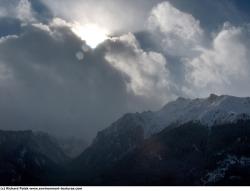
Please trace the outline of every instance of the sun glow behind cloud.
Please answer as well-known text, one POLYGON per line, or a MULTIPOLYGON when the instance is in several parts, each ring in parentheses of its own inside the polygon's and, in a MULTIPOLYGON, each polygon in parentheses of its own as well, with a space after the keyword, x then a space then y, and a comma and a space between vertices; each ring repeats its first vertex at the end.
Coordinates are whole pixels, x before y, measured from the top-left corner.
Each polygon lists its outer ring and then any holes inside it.
POLYGON ((72 27, 72 31, 79 37, 86 42, 86 44, 90 46, 90 47, 94 49, 95 48, 101 43, 108 39, 109 39, 108 32, 108 31, 102 28, 97 25, 93 24, 79 25, 81 24, 76 24, 72 27))

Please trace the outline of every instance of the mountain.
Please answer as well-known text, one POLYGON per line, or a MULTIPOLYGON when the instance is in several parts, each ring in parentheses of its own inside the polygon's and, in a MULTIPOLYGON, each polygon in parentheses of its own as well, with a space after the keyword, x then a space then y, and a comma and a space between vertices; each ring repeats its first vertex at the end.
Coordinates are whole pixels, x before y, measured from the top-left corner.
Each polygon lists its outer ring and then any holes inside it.
POLYGON ((249 185, 250 177, 250 98, 242 98, 224 95, 220 96, 212 94, 207 98, 192 99, 180 98, 167 104, 160 110, 155 112, 149 111, 141 113, 131 113, 125 115, 105 129, 99 132, 91 144, 81 154, 74 158, 66 156, 63 151, 71 152, 72 145, 79 145, 73 141, 62 141, 59 145, 57 140, 45 133, 28 131, 0 131, 0 185, 129 185, 245 185, 249 185))
POLYGON ((246 118, 250 119, 250 98, 242 98, 224 95, 220 96, 214 95, 216 94, 211 94, 208 98, 191 100, 191 99, 180 98, 173 102, 168 103, 165 107, 156 114, 158 118, 161 122, 163 127, 165 127, 173 123, 182 124, 192 121, 198 121, 202 124, 207 126, 211 126, 219 124, 231 123, 239 119, 246 118))
POLYGON ((68 159, 57 144, 54 139, 47 134, 42 132, 22 131, 0 131, 0 185, 32 185, 37 184, 48 183, 49 178, 51 173, 65 163, 68 159))
POLYGON ((205 126, 199 123, 187 123, 168 130, 168 128, 148 139, 141 145, 136 148, 118 161, 113 163, 112 167, 103 171, 90 181, 95 185, 184 185, 249 185, 250 175, 250 156, 249 152, 250 148, 250 120, 241 120, 233 124, 216 125, 209 129, 205 126))
POLYGON ((202 124, 208 126, 212 126, 217 124, 230 123, 242 118, 249 118, 250 114, 250 98, 242 98, 231 96, 224 95, 220 96, 214 95, 216 94, 212 94, 207 98, 198 99, 194 99, 178 98, 176 101, 170 102, 167 104, 160 110, 156 112, 144 112, 140 114, 133 114, 133 119, 138 125, 143 126, 143 131, 146 138, 154 134, 159 132, 168 126, 174 124, 179 125, 184 124, 191 121, 198 121, 202 124))
POLYGON ((107 128, 98 133, 91 146, 86 149, 82 154, 71 162, 70 170, 75 172, 76 176, 71 177, 70 183, 76 184, 99 185, 208 185, 228 183, 239 184, 246 184, 249 179, 249 154, 250 143, 249 139, 250 135, 250 98, 240 98, 226 95, 220 96, 212 94, 207 98, 199 99, 191 99, 179 98, 175 101, 168 103, 159 111, 127 114, 107 128))

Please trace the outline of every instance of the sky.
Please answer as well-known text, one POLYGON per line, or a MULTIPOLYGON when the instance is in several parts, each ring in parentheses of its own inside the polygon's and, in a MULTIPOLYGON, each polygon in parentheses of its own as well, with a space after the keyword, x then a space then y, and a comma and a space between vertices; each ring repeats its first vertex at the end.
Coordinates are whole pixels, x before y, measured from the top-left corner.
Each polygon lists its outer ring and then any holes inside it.
POLYGON ((21 130, 26 129, 40 130, 62 136, 78 136, 90 142, 97 132, 105 128, 124 114, 130 112, 140 112, 150 110, 158 110, 168 102, 179 97, 206 97, 211 93, 232 95, 245 97, 250 95, 249 83, 250 79, 250 4, 248 0, 167 0, 77 0, 73 1, 65 0, 0 0, 0 113, 1 129, 21 130))

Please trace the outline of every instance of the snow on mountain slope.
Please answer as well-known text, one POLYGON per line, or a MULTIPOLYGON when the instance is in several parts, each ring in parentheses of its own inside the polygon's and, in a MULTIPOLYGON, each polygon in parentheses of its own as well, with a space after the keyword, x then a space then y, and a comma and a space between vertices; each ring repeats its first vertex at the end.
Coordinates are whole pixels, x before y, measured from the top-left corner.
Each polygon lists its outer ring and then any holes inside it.
POLYGON ((182 98, 178 98, 176 101, 170 102, 164 106, 161 110, 154 112, 147 112, 132 114, 128 114, 113 124, 107 129, 106 133, 115 130, 116 131, 127 126, 126 124, 142 127, 144 132, 144 137, 148 137, 151 135, 159 132, 168 126, 174 124, 183 124, 192 121, 196 121, 200 123, 209 127, 218 124, 231 123, 240 119, 250 119, 250 98, 242 98, 231 96, 223 95, 219 96, 212 94, 208 98, 190 99, 182 98))
POLYGON ((221 124, 229 122, 234 122, 235 120, 250 116, 250 98, 242 98, 223 95, 219 96, 212 94, 207 98, 201 99, 193 99, 195 100, 180 98, 173 102, 168 103, 164 108, 156 113, 156 116, 161 120, 162 124, 166 126, 172 123, 178 123, 182 124, 191 121, 199 121, 204 125, 211 126, 217 124, 221 124))

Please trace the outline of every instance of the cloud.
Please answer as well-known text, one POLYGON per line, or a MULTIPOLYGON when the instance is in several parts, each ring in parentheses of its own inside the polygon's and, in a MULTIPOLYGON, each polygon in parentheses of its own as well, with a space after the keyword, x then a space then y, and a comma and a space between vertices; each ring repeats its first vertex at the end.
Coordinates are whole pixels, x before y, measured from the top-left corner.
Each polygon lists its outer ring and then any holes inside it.
POLYGON ((109 31, 111 35, 131 32, 140 31, 144 29, 144 23, 148 15, 148 13, 154 5, 162 0, 147 1, 143 0, 126 0, 128 1, 120 0, 96 0, 72 1, 62 0, 58 1, 44 0, 43 2, 47 5, 55 17, 59 17, 69 22, 73 23, 76 21, 82 25, 94 24, 99 26, 99 27, 109 31))
POLYGON ((248 76, 250 70, 249 59, 249 26, 242 24, 237 27, 226 21, 220 29, 215 29, 211 34, 200 26, 200 22, 190 14, 182 11, 174 7, 168 2, 163 2, 154 7, 150 14, 147 23, 148 29, 155 38, 153 39, 159 43, 161 52, 165 55, 168 62, 169 75, 168 82, 172 86, 171 91, 183 96, 200 97, 206 96, 211 93, 226 94, 242 96, 248 96, 250 92, 246 87, 250 80, 248 76))
POLYGON ((17 17, 18 18, 23 21, 27 22, 31 22, 35 21, 34 15, 32 9, 31 4, 29 0, 20 0, 18 4, 16 9, 17 17))
POLYGON ((250 92, 245 90, 245 86, 250 79, 249 76, 250 68, 249 59, 250 61, 249 52, 249 42, 248 38, 249 34, 249 28, 244 26, 238 27, 233 26, 228 23, 225 23, 221 31, 217 34, 213 40, 211 48, 204 48, 199 56, 194 58, 190 60, 186 63, 188 69, 186 74, 188 79, 192 85, 201 90, 208 89, 205 91, 242 95, 246 95, 250 93, 250 92), (235 91, 235 87, 241 91, 237 92, 235 91))
POLYGON ((9 39, 18 38, 18 36, 16 35, 6 35, 8 36, 4 36, 0 38, 0 43, 2 43, 8 40, 9 39))
POLYGON ((150 93, 147 85, 159 92, 160 96, 164 95, 160 87, 164 84, 163 74, 168 73, 164 68, 165 60, 160 54, 152 52, 145 52, 136 44, 136 40, 132 34, 115 41, 107 41, 99 47, 93 50, 87 49, 87 47, 68 27, 44 25, 30 25, 22 26, 22 35, 6 38, 0 44, 0 77, 0 98, 2 101, 0 104, 0 112, 5 114, 0 116, 0 119, 3 129, 31 129, 42 130, 62 135, 72 135, 84 137, 85 139, 90 140, 98 130, 103 129, 125 113, 130 112, 142 111, 154 108, 158 108, 162 105, 162 101, 155 101, 158 97, 155 92, 154 96, 146 97, 145 94, 150 93), (119 64, 131 64, 127 66, 129 73, 133 67, 137 68, 136 74, 147 84, 143 84, 135 78, 131 78, 131 82, 124 80, 124 74, 128 75, 128 78, 133 77, 120 68, 114 67, 113 63, 107 61, 107 56, 120 60, 119 64), (124 56, 121 51, 124 49, 129 55, 131 52, 131 63, 123 63, 124 56), (127 91, 130 84, 135 90, 140 92, 140 96, 132 91, 127 91), (80 50, 85 55, 79 60, 76 56, 80 50), (159 77, 157 73, 160 69, 162 73, 159 77), (132 67, 132 61, 137 63, 132 67))
POLYGON ((2 7, 0 7, 0 17, 3 17, 7 14, 5 9, 2 7))
POLYGON ((5 65, 1 63, 0 64, 0 86, 3 87, 1 86, 6 86, 6 81, 11 78, 12 78, 12 74, 8 67, 5 65))
POLYGON ((142 50, 138 42, 133 34, 129 33, 118 38, 113 39, 106 54, 105 58, 112 66, 123 74, 125 79, 128 91, 140 96, 148 97, 152 99, 157 100, 161 103, 165 102, 170 97, 169 88, 169 82, 168 80, 169 72, 167 68, 167 62, 165 58, 162 54, 152 51, 146 52, 142 50))
POLYGON ((7 18, 18 19, 25 23, 29 22, 33 22, 36 20, 35 16, 35 12, 33 11, 31 2, 28 0, 12 0, 6 1, 8 0, 2 0, 0 3, 0 18, 7 18))
POLYGON ((203 30, 200 26, 200 22, 197 20, 190 14, 182 12, 174 7, 168 2, 163 2, 154 7, 148 19, 148 28, 155 36, 155 38, 159 40, 162 48, 171 55, 178 56, 189 56, 200 44, 203 37, 203 30))

